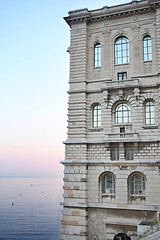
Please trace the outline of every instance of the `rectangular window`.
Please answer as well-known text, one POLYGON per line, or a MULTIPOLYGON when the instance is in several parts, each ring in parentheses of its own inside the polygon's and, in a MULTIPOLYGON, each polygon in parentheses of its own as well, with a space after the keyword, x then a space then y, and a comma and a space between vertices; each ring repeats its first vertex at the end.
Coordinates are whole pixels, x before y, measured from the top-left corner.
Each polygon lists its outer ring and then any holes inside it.
POLYGON ((96 45, 95 43, 94 50, 94 67, 101 67, 101 44, 97 43, 96 45))
POLYGON ((111 152, 111 160, 115 161, 118 160, 119 160, 119 148, 117 147, 112 147, 111 152))
POLYGON ((121 72, 117 74, 118 81, 119 80, 126 80, 127 78, 127 72, 121 72))
POLYGON ((120 127, 120 133, 125 133, 125 127, 120 127))
POLYGON ((115 42, 115 64, 122 64, 129 63, 129 40, 125 37, 118 37, 116 41, 115 42))
POLYGON ((144 57, 144 61, 151 61, 152 59, 152 48, 151 37, 148 35, 144 37, 143 40, 143 47, 144 57))
POLYGON ((146 101, 145 108, 145 124, 148 125, 154 125, 155 123, 155 118, 154 113, 155 115, 154 111, 155 113, 154 107, 154 103, 150 101, 148 101, 147 103, 146 101))
POLYGON ((145 195, 145 181, 144 177, 138 174, 136 174, 132 177, 131 184, 131 194, 138 195, 145 195))
POLYGON ((133 147, 127 147, 125 151, 125 154, 126 160, 134 160, 134 151, 133 147))
POLYGON ((92 111, 93 116, 92 114, 93 122, 93 127, 97 128, 95 127, 101 127, 101 106, 99 105, 95 105, 93 108, 93 113, 92 111))

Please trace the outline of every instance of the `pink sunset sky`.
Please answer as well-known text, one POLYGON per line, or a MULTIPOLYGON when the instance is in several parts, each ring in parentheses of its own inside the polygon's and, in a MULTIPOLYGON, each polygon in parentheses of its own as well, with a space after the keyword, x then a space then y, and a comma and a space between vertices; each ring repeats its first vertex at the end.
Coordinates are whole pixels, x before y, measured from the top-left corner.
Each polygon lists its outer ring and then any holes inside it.
POLYGON ((0 0, 0 20, 1 24, 0 31, 0 37, 1 41, 0 48, 0 108, 1 112, 0 123, 0 177, 58 177, 63 175, 63 167, 60 161, 64 159, 64 146, 61 142, 67 139, 67 104, 68 98, 67 94, 69 77, 69 56, 66 51, 70 43, 70 29, 63 19, 63 17, 68 15, 68 11, 87 7, 89 10, 102 7, 108 4, 108 6, 130 2, 126 0, 117 0, 113 1, 109 0, 66 0, 61 0, 57 1, 53 0, 0 0))

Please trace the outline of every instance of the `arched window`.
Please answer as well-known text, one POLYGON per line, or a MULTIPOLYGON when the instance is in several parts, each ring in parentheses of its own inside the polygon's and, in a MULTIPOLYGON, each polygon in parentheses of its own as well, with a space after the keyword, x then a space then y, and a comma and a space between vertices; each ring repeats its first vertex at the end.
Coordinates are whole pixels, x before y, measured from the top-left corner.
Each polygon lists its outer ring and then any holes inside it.
POLYGON ((151 101, 147 101, 145 104, 145 124, 148 125, 154 125, 155 123, 155 118, 154 114, 155 116, 154 103, 151 101))
POLYGON ((140 174, 135 174, 131 177, 131 181, 130 183, 131 185, 130 192, 131 190, 130 194, 133 195, 145 195, 145 180, 144 176, 143 176, 140 174))
POLYGON ((98 104, 97 104, 93 106, 92 113, 92 126, 95 127, 101 127, 101 106, 98 104))
POLYGON ((115 123, 119 124, 122 123, 129 123, 130 121, 130 109, 128 105, 124 103, 122 103, 118 105, 115 110, 115 123))
POLYGON ((127 38, 123 36, 122 37, 118 37, 115 42, 115 64, 120 64, 129 63, 129 42, 128 38, 127 38))
POLYGON ((100 43, 96 43, 94 46, 94 67, 101 67, 101 44, 100 43))
POLYGON ((152 60, 152 48, 151 37, 148 35, 146 35, 143 39, 143 47, 144 61, 147 61, 152 60))
POLYGON ((111 194, 115 194, 115 176, 114 178, 113 174, 109 173, 105 173, 107 174, 103 175, 102 180, 102 194, 106 194, 104 193, 111 194))

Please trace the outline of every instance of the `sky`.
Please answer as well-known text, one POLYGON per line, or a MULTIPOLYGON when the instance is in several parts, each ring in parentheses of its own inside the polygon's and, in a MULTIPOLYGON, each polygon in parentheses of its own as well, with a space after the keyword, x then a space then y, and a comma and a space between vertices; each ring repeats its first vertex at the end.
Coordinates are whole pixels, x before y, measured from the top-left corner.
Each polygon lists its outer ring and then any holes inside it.
POLYGON ((67 139, 67 107, 68 95, 67 95, 69 76, 69 55, 66 51, 70 44, 70 29, 63 17, 67 16, 69 11, 77 9, 86 8, 90 10, 100 8, 104 6, 109 6, 131 2, 127 0, 61 0, 57 1, 53 0, 0 0, 0 113, 0 177, 62 177, 63 173, 63 165, 59 162, 64 160, 64 145, 62 142, 67 139))

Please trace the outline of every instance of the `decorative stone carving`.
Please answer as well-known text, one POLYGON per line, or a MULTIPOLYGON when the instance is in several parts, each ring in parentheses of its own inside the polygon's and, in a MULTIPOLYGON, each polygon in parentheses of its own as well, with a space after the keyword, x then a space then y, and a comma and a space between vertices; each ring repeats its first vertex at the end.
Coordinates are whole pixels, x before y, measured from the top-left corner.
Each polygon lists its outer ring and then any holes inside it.
POLYGON ((118 92, 119 99, 122 100, 124 99, 124 94, 123 89, 120 89, 118 92))
POLYGON ((104 36, 109 36, 109 35, 111 31, 112 30, 108 29, 103 32, 104 36))
POLYGON ((95 41, 99 42, 97 41, 99 41, 99 37, 97 36, 95 36, 95 41))
POLYGON ((91 38, 92 34, 91 32, 88 34, 88 38, 91 38))
POLYGON ((91 236, 91 240, 99 240, 98 236, 94 234, 91 236))
POLYGON ((136 16, 134 16, 133 19, 135 21, 139 18, 136 16))
POLYGON ((106 90, 104 91, 103 92, 103 98, 105 103, 106 109, 108 106, 108 100, 109 94, 107 90, 106 90))
POLYGON ((147 28, 145 28, 145 34, 149 34, 149 29, 147 28))
POLYGON ((131 26, 131 29, 134 31, 138 31, 139 27, 139 25, 135 24, 131 26))
POLYGON ((139 94, 140 92, 139 88, 134 88, 134 93, 136 104, 137 107, 139 104, 139 94))
POLYGON ((107 26, 108 25, 108 21, 107 20, 104 22, 104 26, 107 26))
POLYGON ((123 29, 119 29, 118 33, 119 35, 123 35, 124 32, 123 29))

